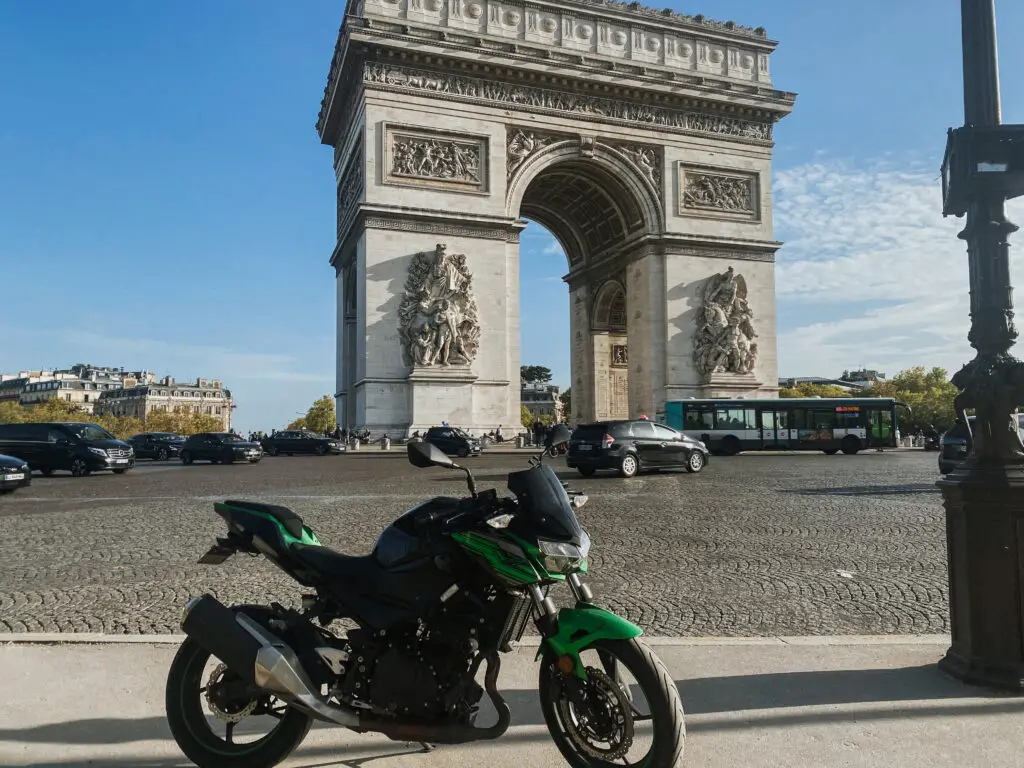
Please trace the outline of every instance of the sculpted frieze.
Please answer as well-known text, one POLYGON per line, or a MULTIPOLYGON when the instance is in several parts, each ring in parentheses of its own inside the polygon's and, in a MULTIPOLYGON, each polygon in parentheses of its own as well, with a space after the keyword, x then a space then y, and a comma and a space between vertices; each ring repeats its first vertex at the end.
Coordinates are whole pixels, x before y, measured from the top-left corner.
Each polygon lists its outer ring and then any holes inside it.
POLYGON ((698 316, 698 331, 695 338, 694 361, 699 373, 706 376, 716 373, 750 374, 755 366, 759 347, 754 340, 757 336, 753 326, 753 314, 747 301, 747 288, 744 279, 730 266, 725 272, 709 278, 704 290, 702 307, 698 316))
POLYGON ((769 121, 754 121, 729 116, 666 108, 646 104, 537 87, 520 85, 474 77, 417 70, 386 63, 367 62, 364 66, 364 84, 408 92, 427 92, 452 99, 491 102, 507 108, 512 104, 523 110, 582 115, 592 119, 655 126, 672 131, 723 136, 768 143, 772 140, 773 124, 769 121))
POLYGON ((684 169, 683 176, 681 208, 754 216, 757 212, 756 176, 746 174, 722 174, 690 169, 684 169))
POLYGON ((429 132, 413 132, 389 127, 387 133, 388 137, 387 180, 391 182, 420 183, 450 187, 464 187, 474 191, 483 191, 486 186, 487 139, 429 132))

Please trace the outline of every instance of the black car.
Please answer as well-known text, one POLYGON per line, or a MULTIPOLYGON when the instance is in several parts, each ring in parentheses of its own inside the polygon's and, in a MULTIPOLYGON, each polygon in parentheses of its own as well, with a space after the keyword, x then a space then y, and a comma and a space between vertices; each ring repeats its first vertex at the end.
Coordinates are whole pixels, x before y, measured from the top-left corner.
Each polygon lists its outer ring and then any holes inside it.
POLYGON ((314 454, 318 455, 339 454, 345 452, 345 445, 340 439, 328 438, 316 434, 307 430, 284 430, 261 440, 262 449, 268 454, 272 456, 283 454, 290 456, 296 454, 314 454))
POLYGON ((89 423, 63 422, 59 423, 24 423, 0 425, 0 453, 11 455, 23 460, 33 469, 49 475, 58 470, 70 471, 74 476, 84 476, 97 471, 112 471, 117 474, 122 474, 134 466, 134 451, 128 443, 119 440, 98 425, 89 423))
POLYGON ((188 437, 180 448, 180 458, 183 464, 191 464, 197 460, 205 460, 215 464, 220 463, 230 464, 240 460, 255 464, 262 458, 263 452, 259 444, 247 441, 231 433, 198 433, 188 437))
MULTIPOLYGON (((958 420, 940 439, 940 452, 938 458, 938 467, 941 474, 948 474, 954 471, 958 465, 966 459, 971 445, 971 433, 975 420, 975 416, 968 416, 968 421, 971 426, 970 431, 964 422, 958 420)), ((1024 441, 1024 414, 1016 414, 1018 429, 1024 441)))
POLYGON ((435 445, 447 454, 462 457, 481 454, 482 449, 481 441, 462 430, 456 427, 430 427, 425 436, 425 441, 435 445))
POLYGON ((710 455, 705 444, 663 425, 646 420, 623 420, 601 422, 579 426, 570 437, 567 466, 575 468, 586 478, 601 469, 614 469, 623 477, 632 477, 641 471, 674 468, 683 468, 692 473, 700 472, 708 463, 710 455))
POLYGON ((128 440, 133 448, 137 459, 146 458, 162 461, 177 457, 185 441, 184 437, 173 433, 159 432, 137 434, 128 440))
POLYGON ((21 487, 28 487, 31 483, 31 468, 24 460, 11 456, 0 454, 0 494, 8 494, 21 487))

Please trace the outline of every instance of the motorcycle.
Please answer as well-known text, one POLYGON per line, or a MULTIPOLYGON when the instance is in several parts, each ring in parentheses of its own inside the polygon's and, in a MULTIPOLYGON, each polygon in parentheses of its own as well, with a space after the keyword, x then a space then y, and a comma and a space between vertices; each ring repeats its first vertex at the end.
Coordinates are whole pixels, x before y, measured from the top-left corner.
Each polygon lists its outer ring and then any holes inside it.
POLYGON ((226 606, 209 594, 190 599, 180 623, 187 636, 170 666, 166 689, 166 712, 173 737, 186 756, 202 768, 268 768, 284 760, 303 740, 315 719, 425 747, 497 739, 508 729, 512 713, 497 687, 501 654, 513 651, 531 620, 540 635, 538 691, 544 720, 555 744, 571 767, 593 768, 618 762, 664 768, 681 765, 685 738, 682 703, 669 672, 641 638, 641 628, 597 606, 582 576, 587 573, 590 540, 576 516, 588 497, 569 490, 543 461, 545 453, 568 442, 570 430, 559 426, 527 469, 509 473, 507 485, 514 498, 499 497, 495 488, 478 492, 472 473, 426 441, 407 445, 408 460, 417 468, 440 467, 466 472, 468 498, 437 497, 411 508, 383 531, 369 556, 347 556, 324 546, 297 514, 281 506, 230 500, 213 505, 229 531, 198 562, 217 566, 236 553, 264 556, 306 588, 299 611, 276 604, 226 606), (554 586, 569 586, 574 607, 558 608, 548 591, 554 586), (497 718, 490 726, 476 723, 485 692, 497 718), (332 631, 331 625, 342 620, 352 628, 332 631), (483 687, 476 679, 483 667, 483 687))

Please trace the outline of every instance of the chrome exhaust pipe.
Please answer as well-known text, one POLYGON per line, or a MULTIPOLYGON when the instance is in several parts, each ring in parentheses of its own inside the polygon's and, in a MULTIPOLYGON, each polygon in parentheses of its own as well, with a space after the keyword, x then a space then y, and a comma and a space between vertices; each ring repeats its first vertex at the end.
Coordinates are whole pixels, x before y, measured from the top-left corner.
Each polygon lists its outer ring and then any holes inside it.
POLYGON ((317 689, 304 669, 294 650, 278 637, 243 613, 232 611, 209 594, 189 601, 183 614, 182 629, 193 639, 223 662, 234 672, 246 680, 322 720, 353 729, 359 729, 360 719, 357 711, 343 705, 332 704, 317 689))

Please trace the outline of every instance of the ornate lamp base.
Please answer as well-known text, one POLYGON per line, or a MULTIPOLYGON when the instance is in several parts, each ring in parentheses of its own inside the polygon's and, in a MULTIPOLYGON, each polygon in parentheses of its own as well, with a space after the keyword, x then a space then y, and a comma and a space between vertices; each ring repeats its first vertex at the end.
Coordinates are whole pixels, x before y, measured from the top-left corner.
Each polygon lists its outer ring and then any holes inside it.
POLYGON ((1024 514, 1024 467, 1017 465, 965 466, 939 482, 945 502, 949 572, 952 644, 939 666, 944 672, 966 683, 1024 694, 1024 514))

